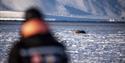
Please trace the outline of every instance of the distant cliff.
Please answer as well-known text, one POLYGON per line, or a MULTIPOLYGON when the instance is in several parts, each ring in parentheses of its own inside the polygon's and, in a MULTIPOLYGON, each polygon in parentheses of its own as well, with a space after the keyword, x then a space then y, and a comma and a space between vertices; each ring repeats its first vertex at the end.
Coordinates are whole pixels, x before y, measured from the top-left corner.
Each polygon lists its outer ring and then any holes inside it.
POLYGON ((23 11, 28 8, 32 6, 37 7, 41 9, 45 15, 58 16, 70 17, 81 18, 91 18, 94 19, 92 18, 96 19, 100 18, 104 19, 102 18, 106 19, 104 18, 111 19, 109 18, 114 19, 124 19, 125 15, 125 0, 1 0, 0 6, 0 10, 10 10, 19 11, 23 11))

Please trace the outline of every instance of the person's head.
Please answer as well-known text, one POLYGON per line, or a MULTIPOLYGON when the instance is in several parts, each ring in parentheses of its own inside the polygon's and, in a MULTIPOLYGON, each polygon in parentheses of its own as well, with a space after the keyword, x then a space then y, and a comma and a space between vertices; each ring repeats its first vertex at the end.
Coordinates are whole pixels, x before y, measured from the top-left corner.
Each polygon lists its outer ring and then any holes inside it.
POLYGON ((34 18, 43 18, 43 16, 42 12, 40 12, 38 8, 36 8, 32 7, 34 8, 29 8, 29 9, 25 11, 25 20, 28 20, 34 18))
POLYGON ((45 33, 49 32, 49 29, 47 23, 46 24, 43 18, 43 14, 37 9, 35 8, 31 8, 27 10, 26 9, 25 16, 25 20, 22 25, 21 28, 20 33, 22 37, 29 37, 34 35, 37 34, 45 33))

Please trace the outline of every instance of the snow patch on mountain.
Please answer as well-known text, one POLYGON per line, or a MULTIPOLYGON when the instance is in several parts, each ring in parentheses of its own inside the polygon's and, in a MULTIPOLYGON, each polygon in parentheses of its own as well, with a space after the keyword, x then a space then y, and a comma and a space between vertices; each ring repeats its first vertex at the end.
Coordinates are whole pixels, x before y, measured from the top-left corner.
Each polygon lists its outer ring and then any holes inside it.
MULTIPOLYGON (((91 19, 92 17, 96 17, 97 20, 100 17, 108 17, 108 19, 110 18, 115 19, 113 18, 117 18, 121 19, 121 17, 125 17, 125 0, 1 0, 1 3, 5 6, 7 7, 5 8, 10 8, 9 10, 22 11, 23 11, 30 7, 37 7, 41 9, 45 15, 59 16, 70 17, 84 17, 82 18, 86 17, 91 19)), ((6 7, 1 6, 0 5, 0 9, 1 11, 3 7, 4 8, 6 7)), ((9 9, 5 9, 7 10, 9 9)))

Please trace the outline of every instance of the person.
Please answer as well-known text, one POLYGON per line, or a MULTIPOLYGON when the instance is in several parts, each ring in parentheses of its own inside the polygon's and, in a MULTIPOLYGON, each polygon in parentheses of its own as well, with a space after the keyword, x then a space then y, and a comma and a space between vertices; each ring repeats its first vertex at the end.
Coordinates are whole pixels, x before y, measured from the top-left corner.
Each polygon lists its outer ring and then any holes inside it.
POLYGON ((11 49, 9 54, 8 63, 68 63, 68 58, 67 54, 65 50, 66 50, 65 46, 57 41, 52 35, 52 33, 49 28, 47 24, 43 18, 43 14, 41 13, 40 12, 38 9, 34 8, 32 8, 28 9, 25 13, 25 20, 22 25, 20 29, 20 36, 21 36, 19 41, 17 41, 11 49))

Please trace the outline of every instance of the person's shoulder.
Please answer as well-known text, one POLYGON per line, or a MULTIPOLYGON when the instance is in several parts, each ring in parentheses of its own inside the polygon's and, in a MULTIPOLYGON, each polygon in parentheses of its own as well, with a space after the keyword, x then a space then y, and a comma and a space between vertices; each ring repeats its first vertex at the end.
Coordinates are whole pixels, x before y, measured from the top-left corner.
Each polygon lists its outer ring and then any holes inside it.
POLYGON ((12 48, 17 48, 21 46, 22 44, 20 40, 17 41, 16 41, 12 44, 12 48))

